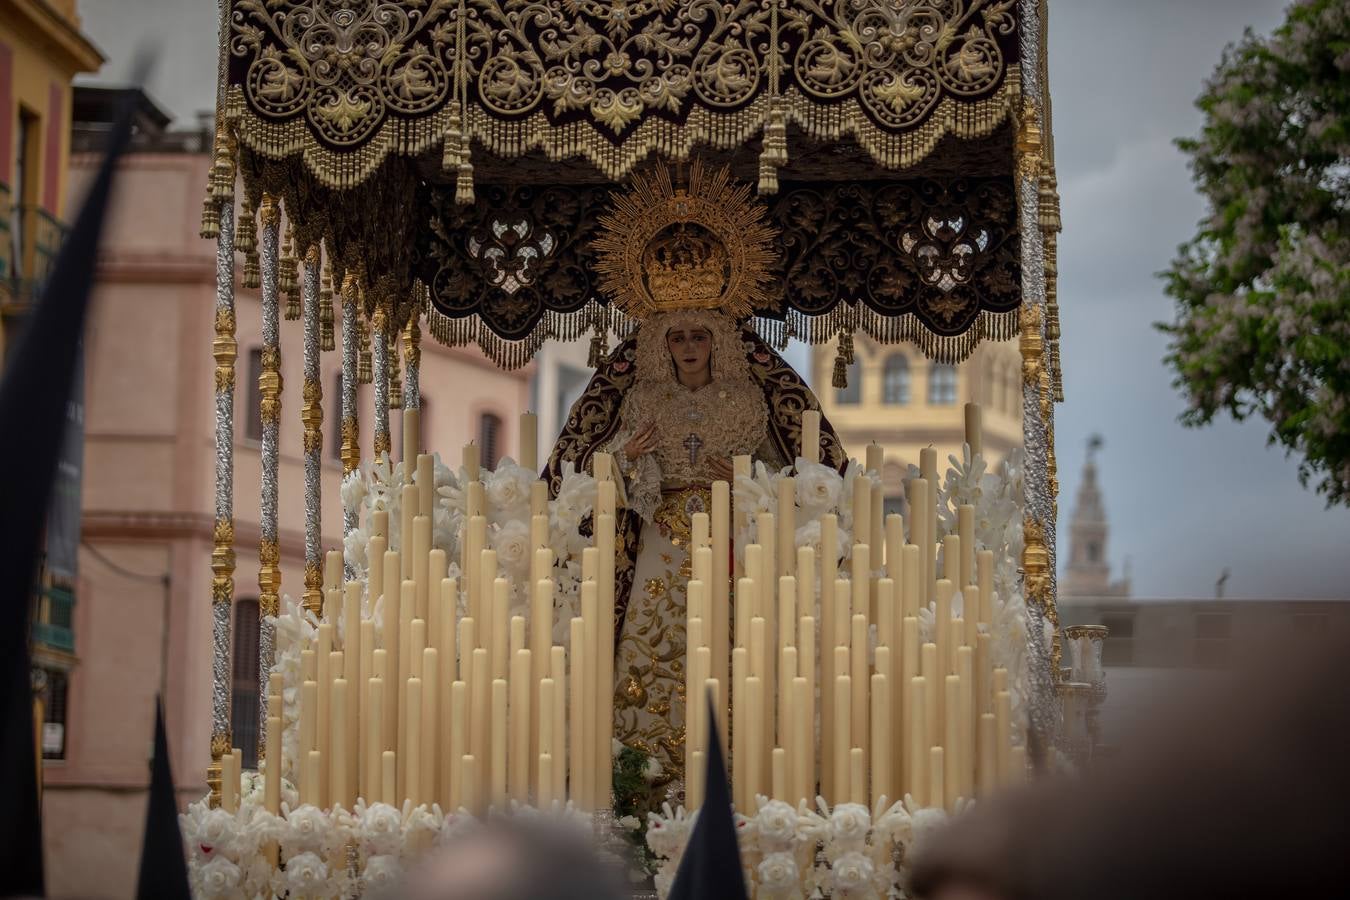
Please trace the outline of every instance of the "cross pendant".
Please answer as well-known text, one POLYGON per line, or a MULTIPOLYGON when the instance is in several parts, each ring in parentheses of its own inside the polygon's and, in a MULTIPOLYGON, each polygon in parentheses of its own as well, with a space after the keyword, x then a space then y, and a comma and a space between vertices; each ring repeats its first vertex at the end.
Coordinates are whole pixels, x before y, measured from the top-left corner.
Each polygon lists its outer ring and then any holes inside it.
POLYGON ((691 466, 697 463, 698 454, 700 449, 703 445, 702 439, 695 433, 691 432, 681 444, 689 451, 689 462, 691 466))

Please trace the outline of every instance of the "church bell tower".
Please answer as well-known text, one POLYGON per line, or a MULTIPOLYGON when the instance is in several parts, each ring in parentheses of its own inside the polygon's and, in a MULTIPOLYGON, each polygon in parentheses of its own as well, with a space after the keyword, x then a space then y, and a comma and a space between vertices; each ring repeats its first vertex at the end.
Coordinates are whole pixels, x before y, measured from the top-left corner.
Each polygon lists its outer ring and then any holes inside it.
POLYGON ((1065 575, 1060 585, 1060 594, 1067 597, 1127 596, 1129 592, 1128 579, 1112 583, 1107 554, 1108 524, 1097 479, 1096 455, 1103 445, 1102 436, 1093 434, 1089 440, 1087 456, 1070 523, 1069 544, 1069 558, 1065 575))

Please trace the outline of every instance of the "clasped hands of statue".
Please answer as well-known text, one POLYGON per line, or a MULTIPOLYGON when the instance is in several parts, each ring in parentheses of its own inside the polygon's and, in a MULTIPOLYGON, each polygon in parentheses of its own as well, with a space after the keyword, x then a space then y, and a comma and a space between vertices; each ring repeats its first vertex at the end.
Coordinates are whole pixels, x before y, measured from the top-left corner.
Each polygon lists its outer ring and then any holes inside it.
MULTIPOLYGON (((630 463, 655 449, 658 442, 658 432, 655 422, 638 429, 623 447, 623 453, 630 463)), ((712 457, 706 460, 706 465, 714 480, 723 480, 729 482, 734 481, 734 468, 730 458, 712 457)))

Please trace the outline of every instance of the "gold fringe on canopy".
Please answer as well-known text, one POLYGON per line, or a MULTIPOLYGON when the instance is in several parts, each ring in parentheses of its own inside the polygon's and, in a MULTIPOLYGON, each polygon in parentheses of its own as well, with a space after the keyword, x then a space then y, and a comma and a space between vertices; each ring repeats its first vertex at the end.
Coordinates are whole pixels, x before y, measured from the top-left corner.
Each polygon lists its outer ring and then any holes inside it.
MULTIPOLYGON (((388 118, 367 141, 354 150, 336 151, 319 142, 302 118, 281 122, 266 120, 247 109, 239 86, 229 88, 226 115, 235 122, 243 146, 273 160, 298 155, 319 182, 333 189, 348 189, 365 181, 389 155, 417 156, 442 146, 457 117, 462 123, 464 147, 472 138, 497 157, 514 158, 539 150, 551 161, 584 158, 609 180, 622 181, 642 160, 654 155, 673 160, 688 160, 697 148, 731 150, 752 142, 771 126, 770 144, 777 147, 780 122, 785 136, 788 123, 796 126, 816 142, 835 142, 851 136, 878 165, 897 171, 923 161, 948 134, 968 140, 988 136, 1007 120, 1019 96, 1018 73, 1011 69, 999 89, 991 97, 971 103, 945 96, 920 127, 897 133, 885 131, 869 119, 855 99, 823 106, 790 87, 774 109, 763 96, 742 109, 727 113, 696 107, 682 124, 655 117, 644 120, 618 145, 608 138, 596 123, 582 120, 555 126, 541 111, 521 120, 498 120, 474 105, 462 116, 448 106, 419 119, 388 118)), ((461 202, 472 202, 472 164, 457 163, 461 202)), ((772 151, 787 159, 786 137, 781 149, 772 151)), ((458 156, 445 148, 442 155, 458 156)))

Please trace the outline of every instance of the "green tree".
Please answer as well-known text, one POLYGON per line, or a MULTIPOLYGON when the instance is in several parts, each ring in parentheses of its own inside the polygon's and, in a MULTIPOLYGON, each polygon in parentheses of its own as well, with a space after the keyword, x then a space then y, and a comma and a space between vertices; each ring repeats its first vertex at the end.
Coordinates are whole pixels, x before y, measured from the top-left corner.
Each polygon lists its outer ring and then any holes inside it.
POLYGON ((1209 213, 1162 277, 1177 309, 1175 321, 1156 326, 1171 335, 1166 360, 1190 406, 1180 417, 1187 426, 1203 426, 1224 410, 1239 420, 1258 414, 1270 422, 1269 441, 1300 455, 1299 479, 1306 486, 1312 479, 1330 505, 1350 503, 1350 3, 1345 0, 1300 0, 1289 7, 1285 23, 1264 40, 1248 31, 1237 45, 1229 47, 1196 104, 1205 116, 1200 136, 1176 142, 1189 155, 1195 186, 1208 202, 1209 213))

